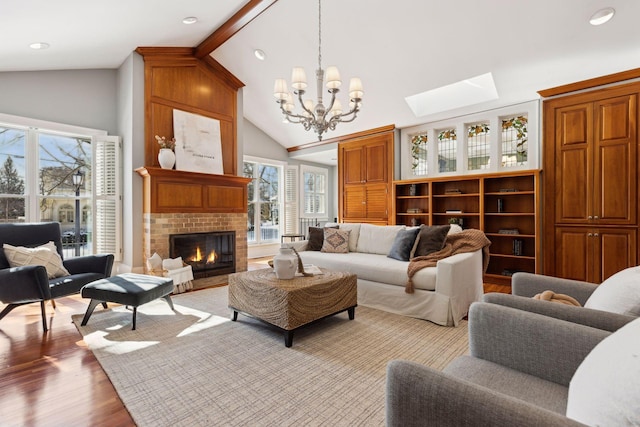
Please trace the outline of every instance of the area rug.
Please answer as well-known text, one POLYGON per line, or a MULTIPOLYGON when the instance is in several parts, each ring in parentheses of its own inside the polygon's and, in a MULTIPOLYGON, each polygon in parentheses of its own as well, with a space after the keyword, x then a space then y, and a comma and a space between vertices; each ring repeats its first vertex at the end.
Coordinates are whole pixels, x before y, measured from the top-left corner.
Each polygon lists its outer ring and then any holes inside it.
POLYGON ((356 308, 355 320, 350 321, 346 312, 306 326, 295 332, 292 348, 285 348, 283 333, 260 321, 240 314, 236 322, 230 321, 230 311, 227 307, 227 286, 181 294, 173 297, 175 312, 171 311, 164 300, 157 300, 138 308, 137 330, 131 331, 131 311, 121 306, 106 310, 97 308, 86 326, 80 326, 82 315, 74 315, 73 320, 110 379, 136 424, 145 426, 383 426, 385 419, 385 387, 386 365, 392 359, 402 358, 440 369, 455 357, 468 352, 467 321, 456 328, 438 326, 429 322, 405 317, 362 306, 356 308))

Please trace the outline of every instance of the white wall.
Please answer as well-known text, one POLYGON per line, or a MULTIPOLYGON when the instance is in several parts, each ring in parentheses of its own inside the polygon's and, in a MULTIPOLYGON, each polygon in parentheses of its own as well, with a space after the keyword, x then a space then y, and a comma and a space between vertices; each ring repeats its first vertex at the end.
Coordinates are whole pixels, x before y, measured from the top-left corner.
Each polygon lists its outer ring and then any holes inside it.
POLYGON ((117 92, 116 88, 117 70, 97 70, 34 71, 30 72, 0 72, 0 113, 8 114, 107 131, 113 135, 117 134, 116 105, 117 92))

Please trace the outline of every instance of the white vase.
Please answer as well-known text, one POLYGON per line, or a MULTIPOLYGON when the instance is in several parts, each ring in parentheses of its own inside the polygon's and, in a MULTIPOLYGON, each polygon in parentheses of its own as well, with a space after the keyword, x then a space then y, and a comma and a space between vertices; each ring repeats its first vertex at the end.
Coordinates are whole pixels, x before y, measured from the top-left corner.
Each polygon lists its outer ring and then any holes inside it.
POLYGON ((172 169, 175 163, 175 153, 171 149, 165 148, 161 148, 158 154, 158 159, 160 166, 164 169, 172 169))
POLYGON ((292 249, 288 248, 280 248, 280 253, 274 257, 273 261, 273 265, 275 273, 278 279, 293 279, 297 270, 298 260, 292 249))

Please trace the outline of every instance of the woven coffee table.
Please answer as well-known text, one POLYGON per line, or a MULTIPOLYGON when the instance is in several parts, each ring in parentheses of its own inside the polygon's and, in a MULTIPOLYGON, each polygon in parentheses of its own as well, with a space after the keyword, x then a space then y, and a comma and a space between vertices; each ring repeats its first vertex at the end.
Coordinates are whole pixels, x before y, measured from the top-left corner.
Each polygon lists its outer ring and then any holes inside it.
POLYGON ((228 295, 228 306, 232 311, 232 320, 236 322, 239 311, 275 326, 284 331, 285 347, 291 347, 293 340, 293 333, 295 329, 315 321, 348 310, 349 320, 354 319, 357 302, 357 278, 355 274, 320 269, 324 274, 307 277, 296 277, 287 281, 276 278, 273 268, 231 274, 229 278, 228 295))

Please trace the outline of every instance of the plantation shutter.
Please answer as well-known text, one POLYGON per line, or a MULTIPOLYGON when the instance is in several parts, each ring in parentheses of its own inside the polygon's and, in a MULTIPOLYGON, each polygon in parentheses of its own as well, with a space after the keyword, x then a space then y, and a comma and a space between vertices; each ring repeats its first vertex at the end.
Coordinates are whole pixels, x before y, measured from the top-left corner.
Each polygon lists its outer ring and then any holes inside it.
POLYGON ((299 216, 298 207, 298 166, 286 166, 285 173, 285 227, 284 234, 298 234, 298 220, 299 216))
POLYGON ((121 147, 120 138, 116 136, 97 136, 92 139, 94 166, 93 164, 94 202, 94 210, 95 214, 93 226, 93 235, 94 253, 98 254, 109 253, 113 254, 116 261, 121 261, 122 257, 121 216, 121 178, 120 155, 121 147))

